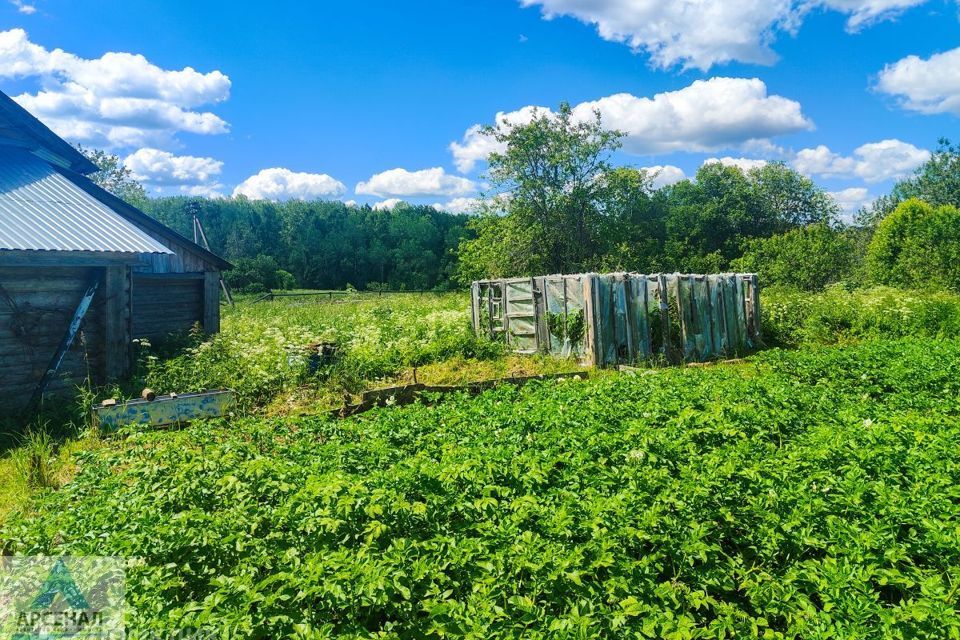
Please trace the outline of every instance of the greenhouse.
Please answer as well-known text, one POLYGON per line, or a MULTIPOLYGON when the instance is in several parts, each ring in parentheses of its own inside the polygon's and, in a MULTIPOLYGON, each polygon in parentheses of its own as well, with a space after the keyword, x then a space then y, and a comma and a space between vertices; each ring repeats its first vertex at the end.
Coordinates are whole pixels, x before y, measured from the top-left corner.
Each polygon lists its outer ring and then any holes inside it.
POLYGON ((760 310, 758 278, 755 274, 724 273, 707 275, 690 274, 585 273, 581 274, 483 280, 472 283, 472 319, 475 332, 504 342, 515 351, 523 353, 550 353, 564 357, 574 357, 584 364, 603 366, 627 365, 644 361, 688 362, 735 356, 757 346, 760 339, 760 310))

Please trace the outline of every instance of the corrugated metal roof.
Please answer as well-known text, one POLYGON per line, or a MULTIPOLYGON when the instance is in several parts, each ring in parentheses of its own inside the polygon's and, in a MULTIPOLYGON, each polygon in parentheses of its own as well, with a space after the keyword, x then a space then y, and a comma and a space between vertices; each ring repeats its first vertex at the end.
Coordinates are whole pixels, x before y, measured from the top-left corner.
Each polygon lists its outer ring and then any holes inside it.
POLYGON ((12 148, 0 149, 0 250, 33 250, 171 254, 169 249, 80 188, 44 161, 25 151, 12 148))

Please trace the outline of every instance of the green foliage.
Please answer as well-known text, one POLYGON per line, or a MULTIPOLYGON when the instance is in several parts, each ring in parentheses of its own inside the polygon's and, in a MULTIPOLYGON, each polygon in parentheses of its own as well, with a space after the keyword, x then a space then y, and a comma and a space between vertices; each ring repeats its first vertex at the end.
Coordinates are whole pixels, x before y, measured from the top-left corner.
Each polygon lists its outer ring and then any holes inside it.
POLYGON ((778 285, 816 292, 828 284, 839 282, 852 276, 857 263, 856 243, 846 231, 835 229, 826 224, 815 224, 794 229, 783 234, 748 241, 743 256, 733 261, 732 268, 736 271, 758 273, 765 286, 778 285))
POLYGON ((791 346, 840 343, 862 340, 916 336, 939 338, 960 338, 960 296, 948 293, 908 291, 884 287, 851 290, 835 284, 816 294, 801 293, 794 290, 764 289, 761 296, 761 317, 764 336, 768 344, 791 346))
POLYGON ((867 251, 866 264, 868 275, 874 282, 896 286, 924 288, 945 288, 960 292, 960 210, 950 205, 934 206, 918 200, 907 200, 898 206, 895 211, 879 223, 867 251))
POLYGON ((77 145, 77 149, 100 169, 98 171, 88 176, 92 182, 116 196, 136 206, 141 206, 148 200, 143 186, 133 177, 132 171, 126 168, 118 156, 96 149, 90 149, 77 145))
MULTIPOLYGON (((609 154, 620 146, 621 132, 603 129, 598 112, 591 121, 577 121, 569 104, 563 102, 555 113, 537 112, 527 124, 509 124, 484 128, 484 134, 503 146, 505 150, 492 153, 488 158, 490 179, 495 189, 510 196, 505 206, 511 224, 506 227, 514 233, 498 242, 512 260, 496 270, 520 274, 572 272, 586 269, 596 257, 602 238, 602 211, 607 189, 605 175, 610 169, 609 154)), ((468 247, 465 252, 469 256, 483 252, 468 247)), ((494 249, 487 247, 486 256, 494 249)))
POLYGON ((387 283, 390 289, 425 290, 450 288, 456 265, 455 250, 463 236, 469 233, 466 217, 439 212, 428 206, 404 206, 391 211, 375 211, 368 207, 353 207, 340 202, 292 201, 280 203, 249 200, 245 198, 207 199, 169 197, 149 200, 141 205, 145 212, 191 238, 193 212, 202 220, 212 251, 233 262, 267 256, 275 260, 278 268, 290 273, 299 286, 315 289, 343 289, 348 282, 363 290, 369 282, 387 283))
POLYGON ((912 176, 896 183, 891 193, 878 199, 869 210, 861 211, 857 222, 867 226, 874 226, 891 213, 902 203, 911 199, 919 199, 934 206, 949 205, 960 208, 960 147, 955 146, 946 138, 940 138, 938 147, 929 160, 918 168, 912 176))
POLYGON ((956 499, 960 478, 960 344, 931 339, 787 352, 771 351, 742 366, 670 370, 647 376, 610 376, 587 382, 546 383, 367 414, 358 419, 335 421, 316 417, 200 423, 181 431, 132 434, 108 448, 78 455, 79 475, 61 490, 42 495, 31 514, 13 517, 0 532, 4 554, 113 555, 134 559, 127 566, 128 629, 138 632, 207 627, 229 637, 370 638, 572 638, 948 638, 960 635, 956 598, 960 567, 960 503, 956 499))
POLYGON ((238 293, 259 293, 272 290, 284 290, 296 288, 295 276, 279 268, 275 258, 261 254, 253 258, 238 258, 233 263, 233 268, 225 273, 225 278, 230 287, 238 293))
POLYGON ((396 295, 368 300, 352 299, 335 303, 290 299, 255 303, 241 302, 232 310, 224 310, 221 333, 195 344, 179 356, 166 359, 147 357, 145 384, 159 392, 186 392, 228 387, 235 390, 244 410, 267 404, 279 394, 311 381, 328 385, 333 390, 357 391, 372 381, 399 373, 407 368, 456 357, 491 358, 503 355, 502 346, 476 337, 470 325, 469 302, 465 296, 448 294, 423 296, 396 295), (337 345, 339 358, 314 370, 310 346, 328 342, 337 345))

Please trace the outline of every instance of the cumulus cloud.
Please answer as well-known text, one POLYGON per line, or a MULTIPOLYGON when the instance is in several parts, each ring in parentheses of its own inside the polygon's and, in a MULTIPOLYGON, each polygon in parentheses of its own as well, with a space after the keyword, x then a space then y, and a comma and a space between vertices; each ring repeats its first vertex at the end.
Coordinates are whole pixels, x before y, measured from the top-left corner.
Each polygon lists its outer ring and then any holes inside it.
POLYGON ((950 113, 960 116, 960 47, 949 51, 933 55, 928 60, 912 55, 884 67, 878 77, 877 87, 880 91, 897 97, 903 108, 926 114, 950 113))
POLYGON ((723 0, 678 0, 667 2, 654 0, 519 0, 523 7, 539 7, 546 19, 569 16, 594 26, 602 39, 627 44, 636 51, 646 52, 655 66, 665 68, 677 65, 708 70, 712 65, 735 61, 770 65, 778 58, 770 46, 780 33, 795 34, 808 11, 816 8, 837 11, 848 15, 847 31, 856 31, 870 23, 894 17, 906 9, 923 4, 928 0, 723 0))
MULTIPOLYGON (((651 98, 622 93, 579 104, 573 108, 573 118, 583 121, 593 119, 595 111, 599 111, 603 125, 609 129, 616 129, 625 133, 624 151, 637 155, 649 155, 681 151, 694 152, 709 152, 742 147, 775 147, 768 140, 773 137, 813 129, 813 123, 804 115, 798 102, 776 95, 769 95, 765 83, 758 79, 716 77, 706 80, 699 80, 680 90, 656 94, 651 98)), ((477 161, 486 159, 490 152, 502 149, 490 137, 482 135, 480 125, 475 125, 467 130, 461 142, 450 144, 457 169, 465 172, 473 169, 477 161)), ((550 114, 550 110, 528 106, 513 112, 496 114, 495 123, 499 128, 509 124, 526 124, 538 112, 550 114)))
POLYGON ((444 203, 433 203, 433 208, 439 211, 443 211, 456 214, 463 214, 475 212, 482 201, 478 198, 460 197, 449 200, 444 203))
POLYGON ((124 158, 123 163, 132 173, 135 179, 154 185, 206 185, 220 175, 224 162, 208 157, 178 156, 166 151, 150 148, 142 148, 124 158))
POLYGON ((404 200, 397 198, 390 198, 385 200, 377 202, 372 205, 373 210, 380 211, 387 211, 392 210, 401 204, 405 204, 404 200))
POLYGON ((341 197, 347 189, 343 183, 326 174, 294 172, 286 168, 267 168, 248 178, 238 185, 233 192, 234 198, 241 195, 254 200, 271 200, 275 201, 296 200, 311 200, 341 197))
POLYGON ((843 156, 832 151, 825 145, 798 151, 791 163, 795 169, 809 176, 818 176, 828 178, 846 178, 859 177, 869 183, 904 177, 928 160, 931 156, 930 152, 894 138, 877 142, 865 144, 854 150, 852 156, 843 156))
POLYGON ((829 194, 837 203, 846 215, 845 218, 849 220, 852 215, 864 207, 868 206, 875 199, 868 193, 868 189, 864 187, 854 187, 835 192, 829 192, 829 194))
POLYGON ((357 194, 383 197, 388 196, 462 196, 475 193, 478 185, 468 179, 446 174, 443 168, 436 167, 412 172, 402 168, 396 168, 373 175, 366 181, 362 181, 357 184, 355 190, 357 194))
POLYGON ((684 171, 678 167, 670 165, 655 165, 642 168, 652 177, 652 185, 656 190, 676 183, 686 179, 684 171))
POLYGON ((724 166, 740 168, 742 171, 747 172, 753 169, 761 168, 768 164, 766 160, 746 158, 742 157, 736 158, 727 156, 720 158, 709 158, 704 161, 703 165, 718 163, 724 166))
POLYGON ((50 50, 31 41, 23 29, 0 31, 0 78, 37 78, 42 89, 35 93, 24 93, 13 98, 62 136, 74 141, 110 148, 122 148, 138 146, 160 146, 171 141, 176 133, 217 134, 228 132, 228 124, 213 112, 198 109, 204 105, 216 104, 228 98, 231 84, 229 78, 219 71, 203 73, 188 67, 181 70, 165 70, 151 63, 142 55, 111 51, 95 59, 87 59, 59 49, 50 50))

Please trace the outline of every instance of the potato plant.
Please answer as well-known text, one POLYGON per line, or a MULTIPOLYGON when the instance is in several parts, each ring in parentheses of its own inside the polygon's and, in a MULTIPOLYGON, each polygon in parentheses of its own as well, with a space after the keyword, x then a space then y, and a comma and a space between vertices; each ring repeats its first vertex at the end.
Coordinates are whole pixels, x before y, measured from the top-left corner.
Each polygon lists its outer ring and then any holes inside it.
POLYGON ((960 342, 911 339, 761 353, 741 365, 681 369, 501 388, 476 396, 437 397, 435 403, 383 409, 341 422, 321 417, 245 419, 197 424, 181 431, 130 434, 113 445, 78 455, 79 473, 71 484, 40 496, 30 513, 11 518, 0 532, 3 553, 98 554, 128 557, 129 628, 141 632, 203 627, 227 637, 290 638, 960 638, 960 458, 960 342))

